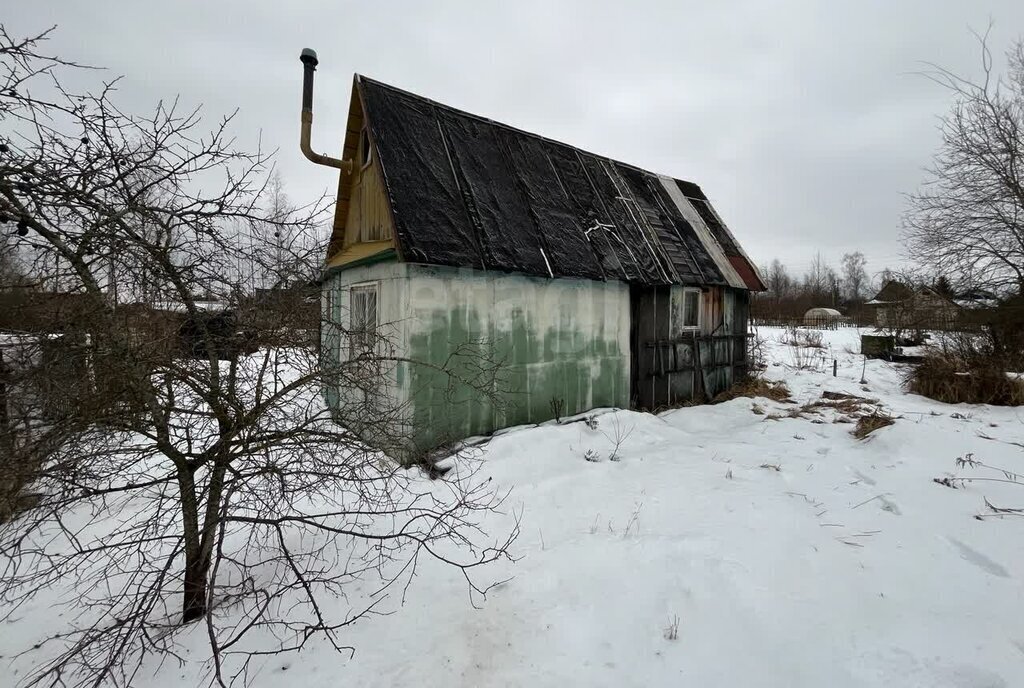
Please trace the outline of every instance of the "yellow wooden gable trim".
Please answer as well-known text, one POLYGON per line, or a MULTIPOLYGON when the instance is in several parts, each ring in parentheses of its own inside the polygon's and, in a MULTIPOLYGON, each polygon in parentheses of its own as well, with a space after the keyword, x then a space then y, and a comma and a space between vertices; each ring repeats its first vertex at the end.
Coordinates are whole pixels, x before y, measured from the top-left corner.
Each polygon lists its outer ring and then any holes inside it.
MULTIPOLYGON (((365 165, 354 164, 352 174, 340 174, 333 229, 327 252, 327 268, 333 267, 364 258, 396 246, 394 224, 376 149, 371 140, 370 162, 365 165)), ((356 76, 353 85, 342 158, 358 161, 361 134, 368 123, 361 99, 356 76)))
POLYGON ((388 250, 394 248, 395 244, 393 239, 386 240, 356 243, 350 245, 329 258, 326 267, 329 268, 336 267, 360 260, 388 250))

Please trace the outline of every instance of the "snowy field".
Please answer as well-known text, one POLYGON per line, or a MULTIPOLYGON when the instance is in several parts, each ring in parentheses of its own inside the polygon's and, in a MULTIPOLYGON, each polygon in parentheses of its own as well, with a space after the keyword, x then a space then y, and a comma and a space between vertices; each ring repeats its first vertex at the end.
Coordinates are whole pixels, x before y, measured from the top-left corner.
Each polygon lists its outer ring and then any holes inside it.
MULTIPOLYGON (((600 413, 595 427, 582 422, 517 429, 494 438, 483 453, 481 471, 512 491, 508 505, 521 515, 521 535, 514 548, 518 563, 488 572, 493 580, 514 577, 472 604, 459 572, 434 564, 423 566, 404 603, 393 600, 394 615, 369 618, 350 628, 342 639, 357 649, 352 659, 317 645, 294 657, 264 660, 249 686, 359 686, 903 686, 977 688, 1024 686, 1024 518, 989 508, 1024 507, 1024 486, 997 481, 938 484, 934 478, 1005 476, 987 465, 1024 473, 1024 421, 1020 409, 941 404, 902 391, 903 366, 871 360, 863 371, 857 329, 824 332, 826 350, 802 351, 782 343, 783 329, 761 328, 770 379, 786 381, 795 403, 746 398, 652 415, 623 411, 600 413), (896 420, 859 441, 852 434, 851 414, 877 411, 896 420), (818 404, 825 390, 871 399, 839 408, 818 404), (986 465, 957 467, 956 459, 966 457, 986 465)), ((200 684, 204 629, 198 627, 181 634, 186 665, 172 661, 137 678, 141 687, 200 684)), ((9 660, 15 647, 53 627, 25 615, 3 627, 0 654, 9 660)), ((505 527, 510 516, 494 515, 494 529, 505 527)))

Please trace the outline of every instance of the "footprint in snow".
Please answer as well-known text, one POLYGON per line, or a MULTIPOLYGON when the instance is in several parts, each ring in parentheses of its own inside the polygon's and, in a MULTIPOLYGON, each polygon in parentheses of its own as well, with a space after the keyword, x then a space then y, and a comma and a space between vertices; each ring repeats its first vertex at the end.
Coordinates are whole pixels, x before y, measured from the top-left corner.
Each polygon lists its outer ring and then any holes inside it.
POLYGON ((901 515, 901 511, 896 503, 883 496, 879 500, 882 506, 881 507, 882 510, 886 511, 898 516, 901 515))
POLYGON ((868 476, 865 475, 858 470, 853 470, 853 475, 859 480, 867 485, 872 486, 876 486, 876 481, 868 476))
POLYGON ((962 558, 977 566, 986 572, 992 575, 1006 578, 1010 577, 1008 571, 1002 566, 985 555, 953 537, 947 536, 947 540, 958 550, 962 558))
POLYGON ((950 685, 966 688, 1006 688, 1010 685, 1000 676, 986 669, 971 665, 958 665, 941 671, 942 677, 951 681, 950 685))

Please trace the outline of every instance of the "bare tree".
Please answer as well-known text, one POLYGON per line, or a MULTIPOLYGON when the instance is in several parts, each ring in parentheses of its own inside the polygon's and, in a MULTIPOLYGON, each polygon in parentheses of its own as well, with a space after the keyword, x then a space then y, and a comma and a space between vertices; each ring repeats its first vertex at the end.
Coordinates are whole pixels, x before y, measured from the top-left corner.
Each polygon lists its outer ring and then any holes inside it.
POLYGON ((885 285, 891 281, 898 280, 900 276, 900 272, 890 267, 885 267, 876 274, 875 277, 872 288, 876 291, 882 289, 885 285))
POLYGON ((803 279, 803 291, 819 305, 828 302, 832 301, 836 276, 834 271, 827 263, 819 251, 814 257, 808 270, 803 279))
POLYGON ((793 280, 784 265, 777 258, 772 260, 771 264, 763 271, 766 277, 770 293, 777 298, 782 298, 788 295, 793 286, 793 280))
POLYGON ((841 259, 843 276, 849 298, 853 301, 860 301, 862 297, 862 292, 867 281, 866 264, 866 260, 862 252, 858 251, 844 254, 841 259))
MULTIPOLYGON (((72 586, 67 626, 26 650, 27 685, 130 685, 149 655, 179 657, 174 631, 195 621, 206 626, 212 682, 224 685, 248 672, 252 656, 298 650, 315 637, 346 650, 343 628, 378 608, 389 591, 407 586, 423 557, 446 563, 465 576, 472 598, 487 591, 470 573, 506 555, 517 530, 514 520, 493 540, 482 531, 482 518, 500 508, 503 496, 462 464, 441 484, 391 462, 384 453, 401 446, 405 409, 387 400, 382 375, 397 361, 384 340, 356 359, 328 364, 306 334, 279 313, 268 319, 237 268, 245 254, 278 283, 286 279, 285 260, 304 266, 302 253, 272 236, 316 236, 325 203, 287 208, 269 184, 270 156, 234 146, 229 116, 207 129, 198 110, 162 102, 146 117, 123 112, 112 99, 113 81, 93 93, 73 93, 62 86, 63 71, 77 66, 41 52, 45 35, 16 40, 0 25, 0 212, 14 224, 33 273, 72 292, 74 311, 59 318, 61 333, 83 356, 82 375, 56 381, 64 400, 55 413, 39 412, 39 433, 25 451, 33 457, 35 506, 0 527, 0 594, 5 618, 54 585, 72 586), (360 390, 329 410, 321 400, 323 388, 360 390), (368 579, 377 592, 362 596, 351 584, 368 579), (271 241, 242 242, 240 228, 258 238, 271 229, 271 241), (210 297, 228 306, 228 311, 207 312, 210 297)), ((442 371, 486 394, 500 390, 500 366, 482 359, 476 366, 455 365, 442 371)), ((327 321, 340 338, 351 334, 327 321)))
POLYGON ((941 123, 942 142, 923 188, 910 196, 910 208, 905 221, 904 238, 911 253, 928 268, 948 275, 962 288, 985 289, 998 294, 1020 294, 1024 285, 1024 41, 1018 40, 1007 53, 1009 69, 1004 76, 996 75, 986 35, 978 36, 981 56, 981 78, 973 79, 936 66, 926 75, 952 93, 956 102, 941 123))
POLYGON ((841 299, 839 277, 833 268, 828 264, 819 252, 814 258, 808 271, 801 280, 794 279, 783 264, 777 258, 763 270, 767 280, 768 292, 754 297, 752 312, 755 316, 770 320, 775 318, 790 319, 802 316, 810 308, 825 305, 838 305, 841 299))
POLYGON ((824 273, 825 283, 830 302, 833 307, 838 306, 841 300, 841 281, 839 275, 832 266, 827 266, 824 273))
POLYGON ((762 266, 762 273, 766 278, 767 291, 762 293, 756 293, 752 295, 751 311, 754 317, 769 322, 791 315, 790 308, 794 295, 794 291, 799 289, 799 284, 795 282, 784 265, 776 257, 768 266, 762 266))
POLYGON ((7 288, 21 281, 21 269, 19 264, 18 255, 15 238, 11 236, 8 232, 3 232, 0 236, 0 288, 7 288))

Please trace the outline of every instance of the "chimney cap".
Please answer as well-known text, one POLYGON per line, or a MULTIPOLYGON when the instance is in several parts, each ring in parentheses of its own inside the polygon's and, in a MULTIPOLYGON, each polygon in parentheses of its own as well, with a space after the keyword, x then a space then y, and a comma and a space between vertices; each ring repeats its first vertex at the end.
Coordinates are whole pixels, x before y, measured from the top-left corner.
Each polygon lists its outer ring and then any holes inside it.
POLYGON ((318 66, 318 58, 315 50, 308 48, 304 48, 301 52, 300 59, 303 63, 308 65, 310 64, 314 67, 318 66))

